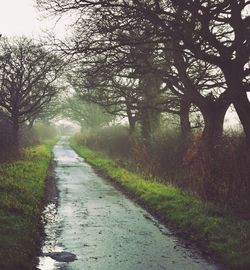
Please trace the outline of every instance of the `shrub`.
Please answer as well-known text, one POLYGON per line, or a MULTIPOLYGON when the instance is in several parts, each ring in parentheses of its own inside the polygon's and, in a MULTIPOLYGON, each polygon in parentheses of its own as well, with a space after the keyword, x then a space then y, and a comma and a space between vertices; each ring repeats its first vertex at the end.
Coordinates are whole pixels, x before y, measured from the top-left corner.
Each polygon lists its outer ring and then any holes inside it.
POLYGON ((250 156, 245 145, 242 135, 234 133, 226 134, 217 142, 212 150, 207 145, 202 139, 199 133, 184 139, 176 129, 166 129, 158 133, 149 147, 137 132, 131 136, 128 129, 123 126, 117 126, 115 127, 99 129, 87 134, 83 133, 77 135, 77 143, 84 144, 95 150, 102 151, 118 161, 118 164, 125 166, 131 170, 139 172, 147 177, 152 177, 161 182, 172 183, 190 192, 199 196, 205 200, 211 200, 233 210, 244 217, 250 217, 248 211, 250 204, 250 185, 249 181, 250 169, 250 156))

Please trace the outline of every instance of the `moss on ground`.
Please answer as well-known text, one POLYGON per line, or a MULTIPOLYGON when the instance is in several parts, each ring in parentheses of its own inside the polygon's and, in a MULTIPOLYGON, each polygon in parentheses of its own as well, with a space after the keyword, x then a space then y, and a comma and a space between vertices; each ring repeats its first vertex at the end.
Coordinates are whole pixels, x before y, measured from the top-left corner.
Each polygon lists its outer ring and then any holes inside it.
POLYGON ((39 146, 24 149, 21 158, 15 161, 0 164, 0 270, 33 269, 34 259, 37 253, 38 235, 38 230, 45 187, 45 182, 47 171, 52 154, 52 147, 56 140, 51 140, 39 146))
POLYGON ((230 214, 212 203, 207 203, 194 196, 189 195, 185 193, 178 188, 170 184, 164 184, 151 180, 145 179, 140 175, 131 172, 117 164, 114 160, 110 160, 105 154, 93 151, 81 145, 78 145, 76 141, 71 140, 71 144, 72 148, 90 163, 102 171, 114 181, 130 191, 138 198, 142 200, 151 208, 157 211, 162 217, 170 222, 188 236, 190 240, 197 242, 200 246, 214 254, 224 264, 231 269, 243 270, 250 269, 250 221, 240 220, 230 214))

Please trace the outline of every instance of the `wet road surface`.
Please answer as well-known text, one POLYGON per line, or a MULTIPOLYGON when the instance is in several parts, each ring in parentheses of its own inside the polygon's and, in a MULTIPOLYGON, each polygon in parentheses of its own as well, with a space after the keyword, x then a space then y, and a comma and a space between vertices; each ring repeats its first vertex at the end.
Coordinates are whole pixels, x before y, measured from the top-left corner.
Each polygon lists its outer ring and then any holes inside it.
POLYGON ((164 269, 169 270, 211 270, 220 269, 215 265, 208 263, 193 251, 184 247, 170 231, 158 222, 144 210, 128 199, 106 181, 96 174, 92 168, 70 148, 66 137, 63 137, 54 148, 54 159, 55 163, 54 170, 58 191, 58 199, 48 204, 44 211, 45 228, 46 238, 42 248, 44 256, 40 256, 38 270, 83 270, 87 269, 96 270, 147 270, 151 269, 158 270, 164 269), (60 254, 65 255, 65 251, 77 259, 69 258, 68 262, 62 262, 63 258, 60 254), (55 253, 59 258, 55 258, 55 253))

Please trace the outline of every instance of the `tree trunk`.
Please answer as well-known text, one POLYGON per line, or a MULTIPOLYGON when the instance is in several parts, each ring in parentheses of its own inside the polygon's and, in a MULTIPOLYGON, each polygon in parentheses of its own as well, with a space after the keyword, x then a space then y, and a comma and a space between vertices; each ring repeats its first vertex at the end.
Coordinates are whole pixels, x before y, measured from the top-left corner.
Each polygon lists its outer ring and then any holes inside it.
POLYGON ((16 154, 20 153, 19 152, 19 146, 20 148, 19 141, 19 125, 18 118, 15 116, 13 116, 12 119, 12 137, 13 149, 16 154))
POLYGON ((131 117, 129 120, 129 132, 130 134, 134 134, 135 130, 135 128, 136 122, 135 117, 131 117))
POLYGON ((136 119, 135 116, 134 117, 131 111, 130 106, 129 104, 126 104, 127 110, 127 115, 129 123, 129 130, 130 134, 133 134, 135 130, 136 119))
POLYGON ((162 80, 157 74, 149 73, 142 80, 143 94, 143 98, 144 98, 142 106, 141 115, 142 135, 145 140, 149 145, 154 140, 156 132, 158 131, 160 124, 160 118, 161 112, 158 108, 161 99, 160 94, 160 87, 162 83, 162 80))
POLYGON ((229 90, 231 94, 232 104, 233 104, 235 108, 241 123, 243 127, 246 138, 246 143, 249 148, 250 146, 250 103, 248 99, 246 91, 245 91, 242 83, 244 76, 241 71, 244 69, 241 65, 238 66, 234 64, 236 63, 232 63, 232 65, 229 65, 225 66, 223 71, 225 75, 226 82, 228 86, 229 90))
POLYGON ((200 150, 200 154, 202 162, 202 169, 205 174, 203 178, 203 182, 204 194, 208 200, 212 200, 218 197, 218 181, 220 181, 220 173, 221 167, 219 163, 219 159, 221 148, 221 140, 223 133, 223 125, 225 116, 228 106, 221 106, 221 104, 212 103, 204 110, 202 110, 205 125, 202 136, 203 138, 200 150))
POLYGON ((150 108, 144 108, 146 109, 142 110, 142 117, 141 121, 142 129, 142 135, 145 140, 150 144, 154 139, 157 131, 158 131, 160 124, 160 113, 158 110, 150 108))
POLYGON ((191 104, 190 102, 184 99, 182 99, 180 105, 180 124, 182 137, 187 138, 191 133, 191 126, 189 118, 189 115, 191 104))
POLYGON ((32 129, 35 121, 35 118, 31 118, 29 121, 28 127, 30 128, 28 129, 32 129))
POLYGON ((204 139, 205 139, 212 142, 215 141, 221 137, 223 133, 223 126, 225 114, 225 112, 221 112, 215 111, 217 112, 210 111, 203 115, 204 119, 205 125, 203 132, 203 135, 204 139))
POLYGON ((213 103, 208 106, 205 109, 201 109, 202 114, 204 119, 205 126, 202 135, 205 142, 206 142, 213 147, 217 140, 218 140, 222 137, 223 133, 223 127, 225 115, 228 108, 228 106, 223 106, 220 104, 213 103))
POLYGON ((240 120, 243 127, 246 138, 246 143, 249 148, 250 146, 250 105, 249 101, 247 97, 247 94, 243 92, 244 93, 239 93, 234 99, 233 104, 235 108, 240 120))

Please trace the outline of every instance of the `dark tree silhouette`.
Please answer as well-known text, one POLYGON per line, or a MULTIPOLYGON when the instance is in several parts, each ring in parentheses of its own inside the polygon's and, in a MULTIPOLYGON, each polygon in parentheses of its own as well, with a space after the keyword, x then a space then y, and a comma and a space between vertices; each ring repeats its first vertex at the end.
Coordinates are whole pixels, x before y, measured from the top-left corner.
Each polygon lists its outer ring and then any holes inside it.
MULTIPOLYGON (((162 0, 144 1, 146 0, 120 1, 95 0, 85 1, 41 0, 37 2, 56 15, 74 11, 78 14, 77 32, 74 39, 76 52, 87 52, 94 49, 96 53, 102 53, 108 50, 123 46, 123 48, 150 41, 158 45, 163 44, 169 50, 173 52, 170 63, 175 71, 177 70, 175 81, 167 76, 169 71, 165 65, 165 75, 167 79, 169 88, 174 93, 178 92, 178 96, 187 103, 194 103, 201 111, 205 120, 204 136, 212 140, 221 135, 225 113, 230 103, 234 104, 246 134, 247 140, 250 144, 250 104, 247 97, 247 92, 249 88, 249 77, 250 69, 248 65, 250 55, 249 28, 250 21, 246 11, 250 1, 242 0, 218 0, 212 1, 204 0, 198 1, 162 0), (136 40, 126 33, 136 28, 140 34, 144 30, 148 37, 140 40, 136 40), (190 74, 190 64, 201 68, 199 73, 190 74), (205 73, 203 81, 204 87, 197 86, 196 80, 205 73), (222 74, 222 79, 218 82, 215 75, 216 83, 212 83, 214 79, 212 75, 222 74)), ((168 99, 165 104, 170 104, 168 99)))
POLYGON ((186 1, 176 0, 160 1, 156 0, 147 2, 139 0, 132 1, 138 12, 142 17, 146 18, 154 25, 160 29, 159 31, 161 35, 176 40, 180 50, 186 54, 192 55, 195 59, 200 60, 218 67, 223 73, 227 88, 220 97, 220 101, 216 104, 217 108, 213 106, 205 113, 211 126, 211 119, 222 121, 217 119, 217 115, 222 114, 218 111, 223 111, 224 103, 233 103, 243 126, 248 144, 250 144, 250 104, 247 95, 250 86, 249 81, 250 69, 248 64, 250 55, 250 41, 249 37, 250 27, 250 18, 247 12, 250 2, 246 0, 227 0, 221 1, 217 0, 211 1, 206 0, 198 1, 186 1))
POLYGON ((57 93, 57 87, 55 86, 55 82, 61 74, 63 66, 63 64, 56 55, 50 53, 43 48, 41 44, 36 44, 32 41, 26 38, 20 38, 12 40, 4 39, 0 42, 0 49, 2 61, 0 72, 1 89, 0 92, 0 106, 4 112, 12 126, 13 144, 17 150, 19 146, 18 139, 18 132, 21 124, 30 120, 43 109, 43 108, 57 93))

